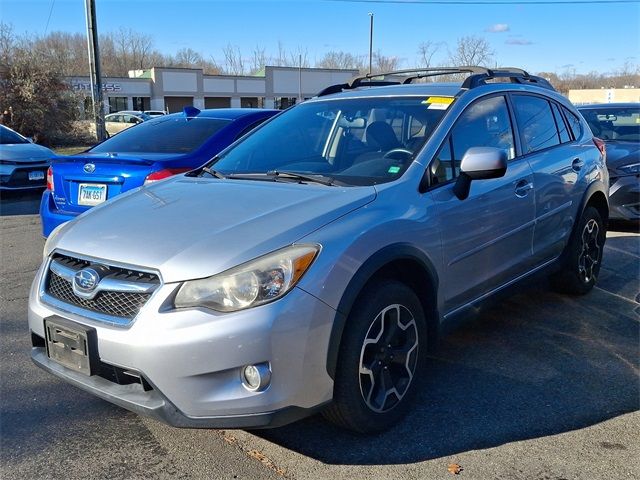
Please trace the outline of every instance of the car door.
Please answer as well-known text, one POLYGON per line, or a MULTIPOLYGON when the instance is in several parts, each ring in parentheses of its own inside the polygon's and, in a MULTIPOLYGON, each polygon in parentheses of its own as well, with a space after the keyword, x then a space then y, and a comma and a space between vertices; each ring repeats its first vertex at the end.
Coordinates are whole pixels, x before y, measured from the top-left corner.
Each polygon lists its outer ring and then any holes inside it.
POLYGON ((530 94, 513 94, 511 97, 523 155, 529 163, 533 171, 535 190, 535 224, 533 242, 534 263, 543 263, 558 256, 562 251, 573 225, 575 208, 574 203, 581 199, 574 197, 581 179, 584 179, 585 150, 573 140, 559 105, 554 101, 541 96, 530 94))
POLYGON ((122 120, 122 115, 116 114, 112 114, 105 117, 105 129, 109 135, 114 135, 120 131, 120 127, 122 120))
POLYGON ((533 176, 526 158, 516 157, 516 145, 511 113, 504 95, 495 95, 481 98, 466 108, 457 120, 447 138, 429 166, 435 184, 431 190, 437 226, 442 235, 443 271, 441 281, 445 311, 449 313, 521 275, 530 268, 534 217, 533 176), (469 148, 479 146, 495 147, 505 151, 509 160, 505 175, 500 178, 472 181, 468 198, 460 200, 453 192, 462 157, 469 148))

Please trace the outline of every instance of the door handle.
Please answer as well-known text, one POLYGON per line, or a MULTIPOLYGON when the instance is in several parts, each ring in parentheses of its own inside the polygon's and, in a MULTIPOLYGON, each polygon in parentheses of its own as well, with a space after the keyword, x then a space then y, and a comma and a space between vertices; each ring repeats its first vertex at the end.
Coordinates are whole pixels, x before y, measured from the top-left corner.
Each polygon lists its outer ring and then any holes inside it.
POLYGON ((584 166, 584 161, 579 158, 577 158, 573 160, 572 165, 572 169, 577 172, 578 171, 584 166))
POLYGON ((516 183, 515 190, 515 195, 520 198, 522 198, 526 196, 531 189, 532 191, 534 187, 532 182, 523 179, 516 183))

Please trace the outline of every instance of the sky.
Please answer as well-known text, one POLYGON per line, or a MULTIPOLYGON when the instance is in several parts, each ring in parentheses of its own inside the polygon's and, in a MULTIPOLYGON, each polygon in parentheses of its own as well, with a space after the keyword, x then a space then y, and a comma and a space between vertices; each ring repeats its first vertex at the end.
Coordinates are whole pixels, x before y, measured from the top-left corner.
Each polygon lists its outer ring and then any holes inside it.
MULTIPOLYGON (((166 54, 173 54, 181 48, 190 48, 223 64, 223 47, 229 44, 237 46, 248 59, 257 45, 266 49, 267 55, 276 55, 279 41, 287 51, 306 50, 310 63, 320 60, 327 51, 336 49, 367 57, 369 48, 369 12, 374 14, 374 49, 385 55, 399 57, 403 68, 417 67, 419 43, 429 41, 441 44, 432 64, 443 65, 458 38, 471 35, 486 38, 495 53, 496 63, 502 66, 516 66, 533 72, 552 71, 560 73, 615 72, 626 62, 637 65, 640 61, 640 0, 623 3, 602 0, 598 3, 588 0, 570 4, 556 2, 531 4, 532 0, 523 0, 517 5, 511 0, 494 0, 493 3, 512 2, 508 4, 488 4, 489 0, 475 0, 485 4, 460 4, 469 0, 458 0, 457 4, 432 3, 421 0, 367 1, 321 0, 276 1, 168 0, 96 0, 98 31, 103 32, 115 31, 122 27, 131 28, 152 36, 155 48, 166 54)), ((11 24, 18 34, 41 35, 54 31, 86 33, 85 0, 0 0, 0 20, 11 24)))

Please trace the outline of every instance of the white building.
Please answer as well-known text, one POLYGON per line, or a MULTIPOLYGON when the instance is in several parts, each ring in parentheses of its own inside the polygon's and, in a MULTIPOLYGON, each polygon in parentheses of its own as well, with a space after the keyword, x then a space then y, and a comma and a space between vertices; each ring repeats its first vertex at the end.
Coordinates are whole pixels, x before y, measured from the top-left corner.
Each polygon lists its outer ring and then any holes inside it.
MULTIPOLYGON (((201 69, 169 68, 155 68, 130 71, 127 78, 103 77, 103 93, 106 113, 124 110, 163 110, 171 113, 179 111, 188 105, 198 108, 255 107, 284 109, 293 104, 300 98, 305 99, 312 97, 325 87, 347 81, 358 74, 358 70, 350 70, 286 67, 266 66, 263 76, 206 75, 201 69)), ((90 103, 90 85, 88 77, 74 77, 69 80, 78 93, 86 92, 85 106, 88 110, 90 103)))

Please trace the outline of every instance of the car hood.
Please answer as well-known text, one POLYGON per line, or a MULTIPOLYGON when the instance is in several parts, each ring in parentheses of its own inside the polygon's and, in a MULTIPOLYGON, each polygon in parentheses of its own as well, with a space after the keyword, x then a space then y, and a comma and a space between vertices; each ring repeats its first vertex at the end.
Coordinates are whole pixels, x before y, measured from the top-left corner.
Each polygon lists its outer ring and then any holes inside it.
POLYGON ((55 153, 46 147, 31 143, 26 143, 22 144, 4 144, 0 145, 0 160, 17 162, 18 163, 22 162, 47 161, 56 156, 55 153))
POLYGON ((210 276, 295 242, 313 231, 374 200, 376 195, 374 187, 330 187, 321 185, 239 180, 190 178, 179 176, 117 197, 111 201, 91 209, 50 236, 46 246, 46 254, 55 249, 124 264, 158 269, 166 283, 210 276))
POLYGON ((609 168, 616 169, 624 165, 640 162, 640 143, 632 142, 627 142, 607 141, 606 146, 607 164, 609 168))

